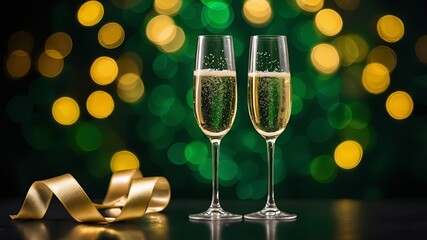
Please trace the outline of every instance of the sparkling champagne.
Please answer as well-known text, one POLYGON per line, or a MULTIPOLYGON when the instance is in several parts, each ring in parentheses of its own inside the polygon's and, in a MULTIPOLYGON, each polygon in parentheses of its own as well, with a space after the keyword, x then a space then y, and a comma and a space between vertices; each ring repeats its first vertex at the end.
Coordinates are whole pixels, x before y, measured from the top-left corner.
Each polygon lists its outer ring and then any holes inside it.
POLYGON ((275 72, 257 72, 248 74, 248 103, 250 118, 257 132, 265 138, 274 138, 280 135, 284 130, 289 120, 291 111, 291 92, 290 75, 289 73, 275 72))
POLYGON ((230 129, 233 123, 236 112, 237 102, 236 71, 221 71, 203 70, 194 72, 194 90, 193 94, 194 98, 194 110, 196 119, 200 128, 208 137, 215 138, 222 138, 230 129))

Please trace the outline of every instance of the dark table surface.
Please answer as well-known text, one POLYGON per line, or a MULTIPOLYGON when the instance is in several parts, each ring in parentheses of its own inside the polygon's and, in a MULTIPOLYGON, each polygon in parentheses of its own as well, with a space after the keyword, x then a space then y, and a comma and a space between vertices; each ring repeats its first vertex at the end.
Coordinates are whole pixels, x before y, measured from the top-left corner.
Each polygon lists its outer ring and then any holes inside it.
MULTIPOLYGON (((160 213, 148 214, 141 219, 104 225, 96 224, 82 224, 74 221, 56 199, 53 199, 46 216, 41 220, 11 220, 8 214, 16 214, 19 210, 23 199, 2 199, 0 209, 0 239, 23 239, 32 240, 41 239, 45 240, 54 239, 160 239, 274 239, 388 239, 427 239, 427 200, 396 200, 364 201, 343 199, 339 200, 290 200, 278 201, 277 204, 282 210, 298 214, 297 220, 292 222, 272 221, 189 221, 188 214, 206 210, 209 204, 209 200, 186 200, 172 199, 167 208, 160 213)), ((222 200, 222 205, 225 210, 243 214, 263 208, 263 201, 232 201, 222 200)))

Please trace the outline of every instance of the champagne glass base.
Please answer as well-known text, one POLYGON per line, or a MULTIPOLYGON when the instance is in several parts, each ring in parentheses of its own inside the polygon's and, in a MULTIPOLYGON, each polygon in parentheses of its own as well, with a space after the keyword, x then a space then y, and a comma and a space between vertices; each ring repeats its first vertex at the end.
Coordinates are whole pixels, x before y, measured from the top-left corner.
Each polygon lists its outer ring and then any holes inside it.
POLYGON ((190 214, 189 217, 192 220, 240 220, 242 219, 242 215, 227 212, 221 208, 214 208, 210 207, 209 209, 201 213, 194 214, 190 214))
POLYGON ((286 221, 296 220, 297 216, 298 215, 283 212, 277 208, 264 208, 262 210, 244 215, 244 219, 253 220, 288 220, 286 221))

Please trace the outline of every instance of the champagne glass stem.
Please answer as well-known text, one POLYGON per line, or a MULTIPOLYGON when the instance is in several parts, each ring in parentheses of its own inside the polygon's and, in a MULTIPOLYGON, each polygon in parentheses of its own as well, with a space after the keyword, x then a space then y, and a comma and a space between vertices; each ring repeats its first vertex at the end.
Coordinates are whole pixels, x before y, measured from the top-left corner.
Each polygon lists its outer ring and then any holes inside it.
POLYGON ((268 171, 268 187, 267 200, 265 208, 274 208, 276 207, 274 193, 274 157, 275 143, 276 139, 267 139, 266 141, 267 147, 267 151, 268 171))
POLYGON ((220 144, 221 139, 211 139, 212 157, 212 195, 211 208, 220 208, 219 194, 218 173, 219 164, 220 144))

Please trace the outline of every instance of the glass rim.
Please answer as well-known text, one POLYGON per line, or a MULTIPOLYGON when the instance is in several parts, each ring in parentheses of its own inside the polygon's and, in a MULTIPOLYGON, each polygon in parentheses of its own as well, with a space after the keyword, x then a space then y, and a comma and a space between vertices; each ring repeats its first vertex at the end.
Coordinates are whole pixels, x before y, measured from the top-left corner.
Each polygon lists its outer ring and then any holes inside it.
POLYGON ((232 35, 222 35, 215 34, 211 35, 199 35, 198 38, 232 38, 232 35))
POLYGON ((287 37, 286 35, 282 35, 276 34, 278 35, 270 34, 268 35, 252 35, 251 38, 256 38, 260 39, 258 38, 269 39, 273 39, 282 38, 286 39, 287 37))

